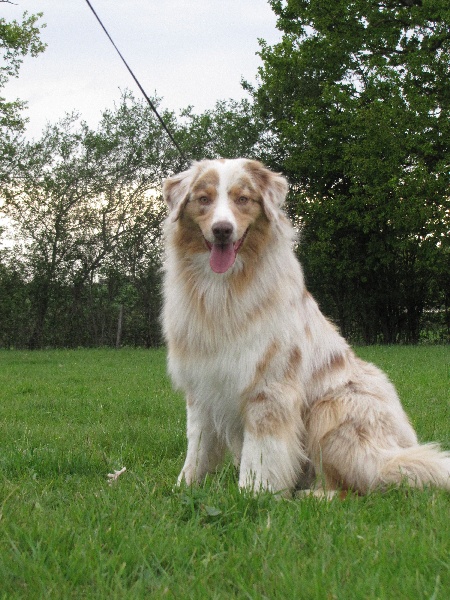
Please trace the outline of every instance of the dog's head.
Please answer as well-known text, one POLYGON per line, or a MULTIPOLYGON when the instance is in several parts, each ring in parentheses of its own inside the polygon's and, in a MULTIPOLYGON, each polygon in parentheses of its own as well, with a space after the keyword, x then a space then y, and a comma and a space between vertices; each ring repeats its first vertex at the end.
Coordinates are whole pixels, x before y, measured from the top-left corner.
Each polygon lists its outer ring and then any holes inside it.
POLYGON ((287 183, 285 178, 268 170, 260 162, 244 159, 220 159, 202 161, 194 164, 190 169, 166 180, 163 187, 164 198, 170 209, 169 220, 174 223, 180 221, 180 232, 185 252, 210 252, 210 267, 217 273, 224 273, 232 267, 238 253, 255 253, 263 235, 268 229, 271 223, 276 222, 281 216, 280 208, 284 201, 287 191, 287 183))

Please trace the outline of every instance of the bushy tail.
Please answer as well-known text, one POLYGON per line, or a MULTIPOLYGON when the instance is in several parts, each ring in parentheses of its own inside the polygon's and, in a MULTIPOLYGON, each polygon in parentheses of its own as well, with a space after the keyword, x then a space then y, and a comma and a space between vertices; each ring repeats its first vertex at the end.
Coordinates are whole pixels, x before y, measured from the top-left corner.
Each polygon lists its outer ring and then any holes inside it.
POLYGON ((441 451, 437 444, 425 444, 403 449, 385 463, 379 474, 381 484, 391 484, 398 483, 404 480, 411 486, 420 488, 426 486, 431 485, 443 488, 450 491, 450 452, 441 451))

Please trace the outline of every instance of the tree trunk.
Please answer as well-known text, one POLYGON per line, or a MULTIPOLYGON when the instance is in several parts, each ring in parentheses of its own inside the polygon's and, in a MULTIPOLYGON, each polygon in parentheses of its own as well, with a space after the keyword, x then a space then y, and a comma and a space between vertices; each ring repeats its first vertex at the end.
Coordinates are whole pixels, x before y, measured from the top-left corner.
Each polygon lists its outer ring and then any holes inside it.
POLYGON ((48 281, 42 281, 37 287, 36 293, 34 294, 35 298, 36 316, 32 332, 28 342, 28 348, 31 350, 39 349, 42 345, 42 339, 44 330, 45 320, 47 315, 50 292, 50 285, 48 281))
POLYGON ((117 325, 116 345, 116 349, 120 348, 122 335, 123 314, 123 304, 121 304, 119 309, 119 313, 117 325))

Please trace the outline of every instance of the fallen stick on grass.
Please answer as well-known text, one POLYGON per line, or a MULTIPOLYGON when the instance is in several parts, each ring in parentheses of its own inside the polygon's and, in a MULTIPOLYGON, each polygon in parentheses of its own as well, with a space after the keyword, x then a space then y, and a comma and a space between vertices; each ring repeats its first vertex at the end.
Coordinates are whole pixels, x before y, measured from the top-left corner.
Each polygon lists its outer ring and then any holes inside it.
POLYGON ((115 470, 114 473, 109 473, 108 475, 108 479, 109 477, 108 483, 111 484, 118 479, 120 475, 121 475, 126 471, 126 467, 123 467, 123 468, 119 470, 115 470))

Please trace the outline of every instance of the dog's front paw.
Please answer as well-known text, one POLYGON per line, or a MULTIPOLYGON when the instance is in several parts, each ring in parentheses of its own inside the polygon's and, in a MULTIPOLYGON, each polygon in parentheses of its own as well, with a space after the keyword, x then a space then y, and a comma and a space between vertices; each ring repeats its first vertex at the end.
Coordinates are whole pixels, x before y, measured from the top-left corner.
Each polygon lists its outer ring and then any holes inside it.
MULTIPOLYGON (((326 490, 322 488, 317 488, 315 489, 311 489, 297 490, 295 493, 295 497, 299 499, 309 497, 314 497, 316 498, 330 501, 336 496, 337 492, 336 490, 326 490)), ((346 496, 338 495, 341 499, 346 496)))
POLYGON ((186 477, 185 471, 183 468, 177 479, 176 485, 179 487, 180 486, 184 483, 190 486, 191 480, 186 477))
POLYGON ((262 473, 255 470, 245 470, 241 469, 239 479, 239 488, 243 491, 248 491, 255 494, 261 492, 265 491, 272 492, 273 488, 269 480, 264 477, 262 473))
POLYGON ((177 486, 184 484, 188 486, 195 483, 198 483, 200 479, 198 475, 198 470, 194 467, 185 464, 182 469, 177 479, 177 486))

